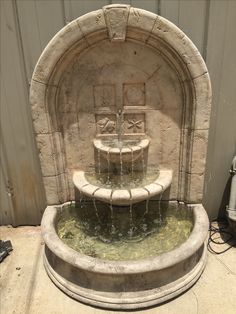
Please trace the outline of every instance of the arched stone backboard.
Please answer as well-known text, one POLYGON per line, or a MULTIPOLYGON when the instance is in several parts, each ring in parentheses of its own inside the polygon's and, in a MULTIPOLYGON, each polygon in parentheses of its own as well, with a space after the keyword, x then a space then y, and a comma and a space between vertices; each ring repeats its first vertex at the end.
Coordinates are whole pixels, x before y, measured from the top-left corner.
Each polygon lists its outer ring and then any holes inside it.
MULTIPOLYGON (((80 17, 67 25, 55 35, 44 50, 35 68, 31 82, 30 95, 34 128, 48 204, 58 204, 75 198, 72 177, 73 170, 84 169, 93 165, 94 157, 92 139, 99 135, 98 121, 108 117, 111 122, 118 109, 122 108, 127 121, 140 122, 141 128, 140 132, 151 139, 148 159, 149 163, 163 169, 173 169, 173 180, 168 198, 193 203, 200 203, 202 199, 211 99, 211 89, 209 76, 203 59, 191 40, 176 26, 162 17, 146 11, 126 5, 111 5, 80 17)), ((133 128, 123 127, 130 134, 133 128)))

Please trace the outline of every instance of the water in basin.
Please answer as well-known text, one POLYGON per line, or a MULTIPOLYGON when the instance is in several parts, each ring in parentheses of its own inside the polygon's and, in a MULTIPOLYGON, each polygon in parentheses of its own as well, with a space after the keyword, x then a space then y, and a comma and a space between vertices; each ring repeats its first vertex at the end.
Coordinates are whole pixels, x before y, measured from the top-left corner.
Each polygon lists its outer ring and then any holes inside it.
POLYGON ((98 201, 96 207, 98 212, 96 213, 91 202, 83 202, 80 204, 67 205, 61 213, 60 217, 57 224, 58 235, 63 242, 73 249, 83 254, 101 259, 117 261, 120 260, 135 260, 149 258, 170 251, 179 246, 188 239, 193 227, 193 219, 191 210, 185 206, 181 205, 170 205, 159 208, 157 201, 150 201, 148 213, 146 210, 146 201, 137 205, 133 205, 132 214, 132 218, 130 221, 129 209, 126 207, 113 206, 112 219, 109 205, 98 201))
POLYGON ((125 140, 114 139, 110 140, 102 140, 102 144, 111 148, 127 148, 131 147, 136 146, 140 143, 140 140, 138 139, 127 139, 125 140))
POLYGON ((152 167, 148 167, 147 171, 146 172, 144 176, 142 172, 138 171, 128 172, 127 173, 123 172, 122 177, 119 172, 115 173, 115 172, 111 173, 110 172, 108 177, 108 173, 96 173, 93 171, 87 171, 85 174, 86 178, 88 182, 96 186, 104 188, 114 189, 118 189, 122 188, 129 189, 145 186, 152 183, 158 178, 160 171, 156 168, 152 167))

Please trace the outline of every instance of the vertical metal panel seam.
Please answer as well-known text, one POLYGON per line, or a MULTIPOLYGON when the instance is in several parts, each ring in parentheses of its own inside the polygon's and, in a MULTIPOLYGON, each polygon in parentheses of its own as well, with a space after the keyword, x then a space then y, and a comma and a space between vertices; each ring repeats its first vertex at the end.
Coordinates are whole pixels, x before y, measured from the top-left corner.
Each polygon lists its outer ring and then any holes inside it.
MULTIPOLYGON (((72 13, 72 8, 71 1, 69 0, 67 2, 69 5, 69 22, 71 22, 73 18, 71 17, 73 16, 72 13)), ((67 0, 64 0, 64 5, 65 3, 65 1, 67 0)))
POLYGON ((207 53, 208 34, 209 30, 209 20, 210 10, 211 0, 207 0, 206 2, 205 13, 205 23, 204 27, 203 42, 203 48, 202 55, 204 60, 206 61, 207 53))
POLYGON ((13 11, 16 28, 16 33, 17 41, 19 49, 20 61, 22 65, 23 73, 25 84, 25 88, 24 93, 26 97, 26 100, 28 97, 28 93, 25 94, 25 91, 29 90, 28 89, 29 82, 27 82, 27 76, 26 63, 24 54, 22 37, 20 24, 19 19, 19 14, 16 0, 14 0, 12 1, 13 7, 13 11))
POLYGON ((40 28, 38 18, 38 14, 37 9, 36 0, 33 0, 34 2, 35 11, 36 21, 38 31, 38 35, 40 46, 42 52, 43 49, 42 40, 40 34, 40 28))
POLYGON ((156 0, 157 2, 157 12, 155 12, 159 15, 161 15, 161 10, 162 0, 156 0))
POLYGON ((60 0, 62 11, 63 19, 64 23, 64 27, 67 23, 65 9, 65 5, 64 0, 60 0))
MULTIPOLYGON (((219 102, 220 96, 219 94, 221 89, 222 81, 222 74, 217 85, 217 90, 214 91, 215 97, 214 102, 212 108, 210 121, 211 123, 210 127, 210 131, 213 135, 212 134, 211 142, 213 146, 212 148, 213 150, 213 157, 215 154, 216 146, 215 144, 216 140, 217 124, 217 120, 220 103, 219 102), (212 126, 213 124, 214 128, 213 130, 212 126)), ((212 163, 215 161, 209 160, 210 155, 212 155, 210 151, 209 150, 209 142, 208 145, 206 161, 206 168, 208 172, 209 170, 209 177, 211 177, 212 167, 212 163), (207 164, 210 164, 209 168, 207 169, 207 164)), ((223 47, 225 47, 225 42, 227 26, 228 4, 228 0, 227 3, 227 13, 225 17, 224 18, 224 22, 222 26, 224 29, 223 43, 223 47)), ((209 9, 209 17, 208 34, 211 30, 212 31, 210 26, 211 14, 212 6, 216 5, 215 4, 213 0, 210 4, 209 9)), ((222 68, 223 68, 225 49, 223 49, 223 50, 219 64, 221 74, 223 73, 222 68)), ((205 60, 207 64, 208 59, 207 48, 209 44, 209 37, 208 35, 206 46, 207 44, 206 51, 206 58, 205 60)), ((206 172, 205 174, 204 194, 205 194, 207 183, 206 176, 206 172)), ((210 192, 208 189, 208 194, 211 195, 211 189, 213 189, 213 186, 210 186, 210 192)), ((210 208, 207 209, 211 212, 210 213, 214 212, 214 209, 210 208)), ((217 209, 217 216, 219 211, 219 210, 219 206, 217 209)), ((214 75, 213 77, 213 81, 215 79, 214 75)))
POLYGON ((177 25, 179 28, 180 20, 180 2, 181 1, 177 0, 178 2, 178 15, 177 13, 178 19, 178 25, 177 25))
MULTIPOLYGON (((19 54, 20 64, 25 87, 23 92, 27 103, 25 104, 26 108, 26 110, 25 110, 28 123, 29 129, 32 130, 32 134, 30 134, 30 138, 29 139, 31 145, 32 143, 32 150, 36 149, 36 153, 35 155, 33 150, 33 157, 34 162, 38 165, 38 169, 41 176, 42 176, 40 166, 39 159, 36 146, 35 138, 33 135, 33 127, 32 118, 29 106, 29 100, 28 102, 29 97, 28 93, 29 87, 29 83, 27 77, 26 59, 24 54, 23 43, 19 17, 19 14, 16 0, 12 0, 12 4, 14 20, 15 25, 17 42, 19 54)), ((37 208, 36 203, 37 203, 35 198, 34 200, 35 204, 35 215, 39 216, 40 215, 38 211, 36 212, 37 208)), ((42 177, 40 181, 42 182, 42 177)), ((30 130, 26 130, 27 132, 30 130)), ((25 203, 27 203, 26 200, 25 203)))
MULTIPOLYGON (((227 28, 227 18, 225 18, 224 25, 223 24, 224 30, 223 47, 225 47, 226 34, 227 28)), ((222 81, 222 77, 221 75, 219 85, 218 87, 218 91, 216 93, 217 97, 215 102, 217 103, 217 108, 218 110, 219 98, 219 92, 221 87, 222 81)), ((220 72, 223 73, 223 71, 222 70, 224 61, 225 49, 223 49, 223 51, 220 62, 219 61, 220 65, 220 69, 221 68, 220 72)), ((227 16, 228 14, 229 3, 227 0, 227 16)), ((217 111, 216 113, 216 118, 217 116, 217 111)), ((206 57, 207 59, 207 56, 206 57)))
MULTIPOLYGON (((23 81, 24 89, 23 93, 24 95, 26 100, 28 98, 27 93, 28 86, 27 85, 27 80, 26 67, 23 50, 21 34, 20 33, 20 29, 18 15, 16 0, 12 0, 11 2, 12 6, 13 20, 15 27, 16 34, 16 38, 18 49, 20 64, 21 72, 23 77, 24 83, 23 81)), ((14 194, 14 188, 13 179, 10 174, 11 172, 9 167, 8 165, 7 174, 7 175, 13 188, 13 197, 15 197, 14 194)), ((12 220, 12 224, 14 225, 18 224, 17 223, 16 217, 15 214, 12 220)), ((14 214, 16 209, 15 206, 13 199, 12 202, 13 214, 14 214)), ((7 162, 8 160, 7 155, 6 157, 7 162)))
MULTIPOLYGON (((14 190, 12 191, 8 191, 10 186, 11 186, 10 190, 11 190, 12 186, 12 181, 9 175, 10 174, 9 170, 9 166, 7 156, 5 149, 4 141, 2 137, 2 133, 1 126, 0 124, 0 148, 2 152, 2 158, 0 158, 0 166, 2 169, 3 178, 4 184, 4 192, 8 194, 9 197, 9 192, 14 194, 14 190), (5 168, 3 164, 3 162, 5 164, 5 168)), ((12 200, 12 194, 11 194, 9 202, 10 206, 10 220, 14 226, 16 223, 14 212, 14 208, 12 200)))

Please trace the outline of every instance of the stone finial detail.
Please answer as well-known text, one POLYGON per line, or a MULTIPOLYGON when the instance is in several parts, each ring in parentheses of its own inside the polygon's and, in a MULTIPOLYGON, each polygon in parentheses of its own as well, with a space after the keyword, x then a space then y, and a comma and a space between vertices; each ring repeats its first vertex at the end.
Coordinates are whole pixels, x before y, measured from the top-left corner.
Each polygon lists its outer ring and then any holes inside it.
POLYGON ((128 19, 130 7, 130 5, 111 5, 103 7, 104 14, 107 26, 110 40, 113 41, 125 41, 126 37, 126 30, 128 19))

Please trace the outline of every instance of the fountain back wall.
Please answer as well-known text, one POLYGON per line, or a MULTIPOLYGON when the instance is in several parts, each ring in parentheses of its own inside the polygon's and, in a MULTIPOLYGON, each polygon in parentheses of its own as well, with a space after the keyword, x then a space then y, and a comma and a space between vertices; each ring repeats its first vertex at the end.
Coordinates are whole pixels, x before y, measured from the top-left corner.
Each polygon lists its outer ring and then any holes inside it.
POLYGON ((79 169, 86 170, 94 165, 94 149, 92 143, 94 138, 110 139, 116 137, 118 132, 117 112, 122 111, 123 119, 123 135, 129 138, 149 138, 148 165, 163 169, 173 169, 173 178, 170 190, 164 195, 164 199, 176 199, 193 203, 201 203, 202 196, 211 94, 209 78, 205 65, 199 53, 190 40, 181 31, 168 21, 152 13, 122 5, 118 7, 122 15, 113 15, 115 7, 108 7, 85 15, 69 24, 55 36, 45 49, 37 65, 33 75, 30 93, 34 125, 48 204, 58 204, 76 198, 72 178, 73 171, 79 169))

